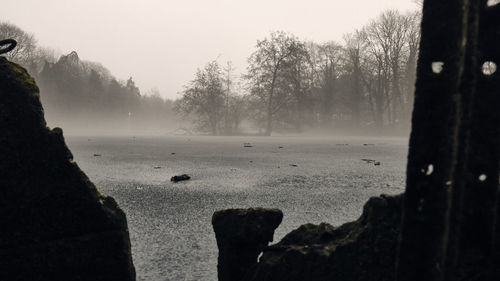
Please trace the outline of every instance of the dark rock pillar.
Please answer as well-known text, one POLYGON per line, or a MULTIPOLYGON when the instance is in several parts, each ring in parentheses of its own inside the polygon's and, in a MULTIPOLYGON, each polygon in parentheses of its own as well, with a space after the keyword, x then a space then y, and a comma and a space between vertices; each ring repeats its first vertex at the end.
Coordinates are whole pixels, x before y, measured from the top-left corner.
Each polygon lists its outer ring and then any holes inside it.
POLYGON ((51 130, 47 127, 39 97, 39 90, 35 82, 25 69, 0 57, 0 255, 0 280, 33 280, 128 281, 135 280, 135 271, 132 262, 128 229, 125 214, 111 197, 102 196, 73 160, 73 156, 65 144, 61 129, 57 128, 51 130))
POLYGON ((251 209, 230 209, 215 212, 212 218, 212 222, 216 238, 219 251, 218 262, 218 281, 238 281, 242 280, 246 272, 253 268, 257 263, 258 256, 273 238, 274 232, 281 222, 284 214, 278 209, 249 208, 251 209))
POLYGON ((488 267, 494 268, 495 244, 495 233, 498 189, 500 149, 499 119, 500 95, 498 68, 499 58, 500 6, 489 6, 486 0, 476 1, 460 0, 432 1, 426 0, 423 7, 422 34, 417 74, 415 98, 407 173, 407 184, 404 203, 403 220, 397 265, 397 281, 422 280, 499 280, 488 275, 488 267), (433 68, 438 62, 442 67, 433 68))
POLYGON ((464 70, 464 57, 466 50, 468 20, 467 22, 468 1, 456 0, 447 0, 443 1, 425 1, 423 9, 422 34, 418 64, 414 108, 412 120, 412 130, 410 138, 403 220, 397 275, 399 281, 420 280, 432 281, 443 280, 446 258, 453 188, 462 183, 453 181, 455 174, 463 172, 457 160, 461 156, 459 150, 463 145, 459 136, 463 134, 462 124, 467 107, 461 101, 472 94, 460 92, 461 81, 464 70))
POLYGON ((461 245, 458 269, 463 269, 457 272, 460 280, 469 280, 478 276, 485 277, 488 266, 496 272, 494 276, 488 276, 486 280, 500 280, 500 268, 498 226, 497 208, 499 203, 497 197, 499 186, 500 130, 500 4, 489 7, 486 1, 476 1, 481 3, 479 11, 479 24, 477 62, 477 82, 472 113, 472 121, 470 129, 470 141, 466 175, 466 185, 464 193, 463 221, 461 231, 461 245), (497 237, 495 243, 495 225, 497 229, 497 237))

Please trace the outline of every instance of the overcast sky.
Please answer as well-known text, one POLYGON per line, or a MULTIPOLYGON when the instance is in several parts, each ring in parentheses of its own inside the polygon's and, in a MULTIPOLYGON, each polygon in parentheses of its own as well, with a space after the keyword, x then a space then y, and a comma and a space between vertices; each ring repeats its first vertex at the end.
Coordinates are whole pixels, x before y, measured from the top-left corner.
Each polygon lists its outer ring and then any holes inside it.
POLYGON ((192 79, 197 68, 218 57, 221 64, 230 59, 240 72, 245 71, 247 58, 253 51, 257 40, 266 37, 271 31, 282 30, 290 32, 303 39, 324 42, 333 40, 342 41, 342 35, 361 27, 387 9, 397 9, 403 12, 418 9, 412 0, 359 0, 355 1, 337 0, 170 0, 13 0, 3 2, 0 6, 0 20, 10 22, 35 35, 40 45, 53 47, 65 54, 75 49, 81 58, 102 63, 119 79, 124 80, 131 75, 143 93, 156 86, 164 97, 176 98, 188 81, 192 79))

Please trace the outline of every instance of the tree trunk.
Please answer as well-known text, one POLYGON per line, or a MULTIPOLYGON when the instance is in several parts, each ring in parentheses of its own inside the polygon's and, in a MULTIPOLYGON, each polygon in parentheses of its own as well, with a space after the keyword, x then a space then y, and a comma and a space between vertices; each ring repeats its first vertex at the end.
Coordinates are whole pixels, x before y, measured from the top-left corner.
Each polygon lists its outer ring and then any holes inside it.
POLYGON ((273 72, 273 75, 271 87, 269 94, 268 104, 267 113, 267 122, 265 134, 267 136, 271 136, 272 130, 272 121, 273 117, 272 106, 274 92, 275 84, 277 73, 279 67, 279 63, 275 68, 273 72))
POLYGON ((352 125, 357 128, 359 127, 360 123, 360 114, 361 92, 361 79, 360 75, 361 75, 359 56, 359 50, 357 48, 353 63, 354 72, 353 70, 352 93, 351 107, 352 121, 352 125))

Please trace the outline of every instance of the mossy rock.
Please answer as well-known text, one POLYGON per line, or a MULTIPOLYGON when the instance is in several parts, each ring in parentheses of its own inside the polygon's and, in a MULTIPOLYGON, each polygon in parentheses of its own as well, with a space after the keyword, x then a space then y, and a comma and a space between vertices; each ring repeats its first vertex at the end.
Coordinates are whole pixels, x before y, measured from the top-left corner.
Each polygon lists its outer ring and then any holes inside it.
POLYGON ((0 171, 0 275, 1 280, 135 280, 135 271, 132 262, 129 236, 125 214, 111 197, 103 197, 74 161, 71 153, 65 144, 62 130, 58 128, 50 130, 46 125, 38 88, 33 78, 20 66, 0 56, 0 171))
POLYGON ((218 261, 218 281, 241 281, 248 270, 256 265, 258 256, 262 251, 273 239, 274 232, 281 222, 284 214, 278 209, 252 208, 247 209, 228 209, 215 212, 212 217, 212 223, 216 237, 219 252, 218 261))
POLYGON ((302 226, 288 234, 278 243, 265 248, 259 263, 254 268, 250 269, 243 281, 301 281, 305 280, 324 281, 369 281, 373 280, 388 281, 394 280, 396 251, 401 219, 402 205, 402 195, 396 196, 384 196, 378 197, 373 197, 365 204, 362 216, 358 220, 336 227, 323 223, 318 225, 308 224, 302 226))

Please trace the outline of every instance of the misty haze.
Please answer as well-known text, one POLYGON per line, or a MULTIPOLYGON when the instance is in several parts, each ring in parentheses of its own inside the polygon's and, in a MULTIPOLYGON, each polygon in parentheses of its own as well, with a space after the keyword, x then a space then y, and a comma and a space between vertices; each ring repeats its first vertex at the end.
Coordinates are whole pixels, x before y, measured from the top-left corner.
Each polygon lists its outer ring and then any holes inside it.
POLYGON ((280 209, 285 214, 274 234, 273 244, 303 224, 326 222, 336 227, 359 218, 368 199, 381 194, 396 195, 404 192, 420 39, 421 1, 403 0, 365 1, 260 1, 71 1, 10 1, 2 4, 0 12, 0 39, 16 39, 17 47, 3 56, 25 68, 37 83, 48 128, 60 127, 75 161, 103 195, 113 197, 126 215, 137 280, 217 280, 218 246, 211 219, 214 212, 225 209, 259 207, 280 209), (171 177, 189 175, 188 180, 174 181, 171 177))
MULTIPOLYGON (((127 214, 134 261, 138 280, 216 280, 217 247, 209 219, 215 211, 228 208, 266 207, 282 209, 285 214, 284 222, 277 231, 275 241, 302 224, 326 222, 337 225, 357 218, 365 201, 373 195, 401 193, 404 186, 404 175, 419 35, 419 7, 408 0, 404 5, 386 0, 385 9, 361 9, 366 16, 345 30, 343 24, 326 21, 319 25, 310 25, 301 12, 305 5, 316 5, 319 10, 331 9, 343 14, 342 2, 286 3, 282 12, 270 4, 278 16, 262 23, 258 16, 245 23, 251 29, 242 48, 237 40, 245 30, 235 30, 234 38, 221 38, 217 33, 230 31, 228 21, 205 34, 193 34, 190 25, 204 25, 205 16, 189 15, 189 11, 198 10, 200 1, 178 7, 185 15, 165 28, 194 38, 185 39, 159 33, 153 25, 161 24, 145 17, 125 19, 119 13, 123 5, 132 8, 149 4, 129 3, 108 6, 119 14, 109 14, 109 21, 128 22, 112 31, 126 34, 117 47, 112 41, 113 34, 104 34, 95 38, 85 36, 101 33, 100 3, 86 9, 89 19, 81 22, 66 19, 75 29, 62 33, 51 30, 58 17, 51 4, 42 5, 45 15, 39 26, 35 19, 4 15, 0 24, 0 38, 15 38, 18 43, 17 51, 6 54, 7 58, 26 67, 38 84, 48 125, 61 127, 77 162, 103 194, 114 197, 127 214), (99 61, 99 54, 120 51, 119 63, 99 61), (162 53, 176 51, 181 60, 174 63, 166 62, 162 53), (186 173, 192 177, 191 181, 171 183, 169 177, 186 173), (196 44, 196 48, 171 50, 171 45, 196 44), (139 24, 145 29, 128 34, 128 25, 139 24), (183 71, 184 81, 171 72, 183 71), (64 36, 71 36, 72 44, 64 43, 64 36), (89 35, 81 35, 77 28, 84 28, 89 35), (233 45, 241 49, 223 53, 233 45), (294 26, 306 26, 297 29, 301 35, 294 34, 294 26), (180 86, 167 88, 164 81, 180 86), (366 159, 381 162, 379 167, 366 159), (141 58, 150 64, 136 63, 141 58), (291 18, 280 13, 294 13, 291 18), (59 38, 52 43, 53 34, 59 38), (156 43, 157 36, 165 37, 156 43), (62 46, 74 48, 66 51, 62 46)), ((215 17, 225 17, 235 5, 222 1, 206 8, 215 17)), ((252 9, 258 14, 268 4, 254 2, 252 9)), ((10 12, 30 5, 8 4, 10 12)), ((59 12, 65 14, 74 11, 62 10, 65 4, 57 0, 59 12)), ((149 5, 163 7, 160 1, 149 5)), ((176 4, 167 8, 176 11, 176 4)))

